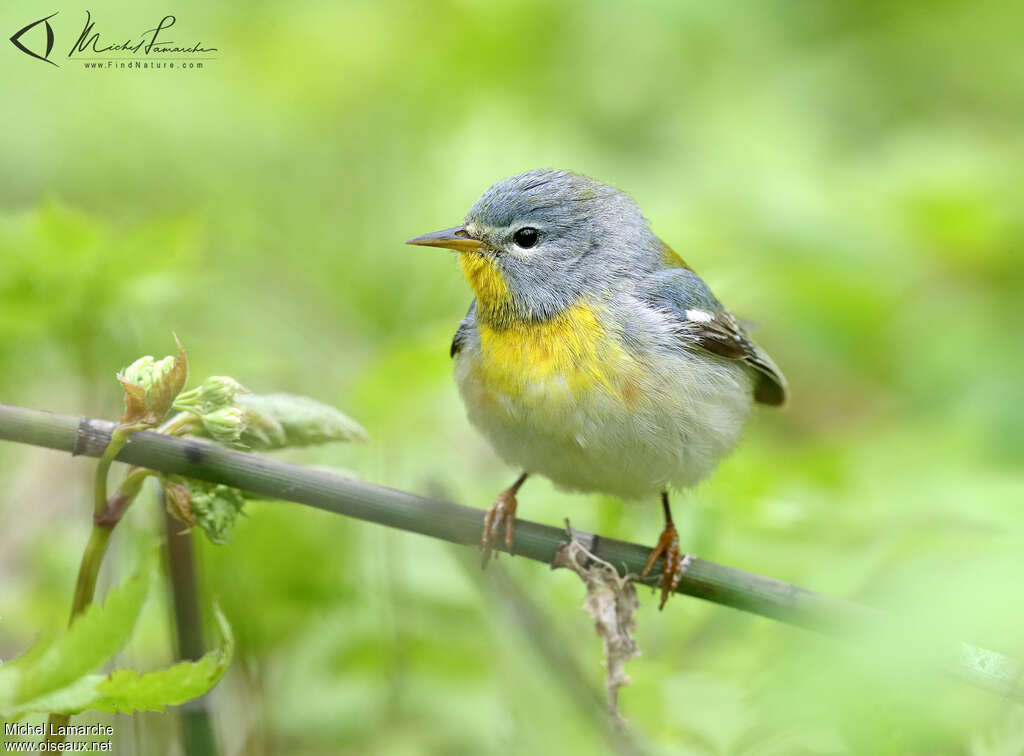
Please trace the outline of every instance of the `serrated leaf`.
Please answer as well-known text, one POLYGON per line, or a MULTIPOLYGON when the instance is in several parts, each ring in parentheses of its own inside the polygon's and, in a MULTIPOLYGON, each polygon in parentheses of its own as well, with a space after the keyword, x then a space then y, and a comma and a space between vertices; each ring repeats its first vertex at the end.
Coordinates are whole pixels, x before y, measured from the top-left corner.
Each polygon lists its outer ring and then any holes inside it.
POLYGON ((178 353, 172 358, 165 358, 154 372, 154 381, 152 386, 147 389, 147 404, 159 421, 167 415, 175 399, 182 390, 187 382, 188 376, 188 363, 185 351, 179 339, 174 335, 178 353))
POLYGON ((218 647, 195 662, 183 662, 161 670, 140 674, 134 670, 126 669, 117 670, 108 676, 94 674, 85 676, 65 688, 34 699, 6 712, 5 716, 14 717, 36 712, 50 712, 73 715, 86 710, 94 710, 113 713, 132 713, 136 711, 164 711, 165 707, 181 704, 204 695, 218 683, 229 665, 234 653, 234 640, 230 627, 219 608, 215 605, 214 610, 220 636, 218 647))
POLYGON ((28 714, 41 713, 75 714, 87 709, 90 702, 98 696, 98 687, 106 678, 103 674, 88 674, 65 687, 3 710, 3 716, 10 719, 14 719, 28 714))
POLYGON ((124 645, 130 635, 140 613, 148 591, 152 575, 152 560, 147 558, 140 567, 139 572, 120 586, 110 591, 103 605, 94 603, 40 653, 31 652, 0 667, 0 691, 6 691, 6 698, 0 698, 0 715, 25 703, 67 687, 103 664, 124 645))
POLYGON ((238 489, 220 484, 213 484, 196 480, 189 480, 188 484, 191 492, 191 512, 197 526, 203 530, 213 544, 223 544, 230 541, 230 533, 237 516, 242 510, 245 500, 238 489))
POLYGON ((121 420, 122 424, 138 424, 153 426, 160 422, 168 412, 187 381, 188 371, 187 357, 181 344, 175 335, 178 350, 176 356, 169 356, 157 361, 151 356, 144 356, 122 370, 117 376, 125 392, 125 410, 121 420))
POLYGON ((368 436, 365 430, 354 420, 335 408, 307 397, 287 394, 244 394, 237 397, 236 403, 245 410, 249 421, 248 427, 242 434, 240 441, 254 449, 272 449, 285 447, 315 445, 335 441, 368 441, 368 436), (280 425, 283 433, 257 432, 280 425))
POLYGON ((183 662, 165 669, 140 675, 133 670, 117 670, 98 686, 100 696, 89 704, 87 708, 114 713, 131 713, 135 711, 163 711, 167 705, 177 705, 204 695, 219 682, 230 663, 234 650, 234 642, 230 627, 219 608, 214 606, 215 614, 220 633, 219 647, 193 662, 183 662))

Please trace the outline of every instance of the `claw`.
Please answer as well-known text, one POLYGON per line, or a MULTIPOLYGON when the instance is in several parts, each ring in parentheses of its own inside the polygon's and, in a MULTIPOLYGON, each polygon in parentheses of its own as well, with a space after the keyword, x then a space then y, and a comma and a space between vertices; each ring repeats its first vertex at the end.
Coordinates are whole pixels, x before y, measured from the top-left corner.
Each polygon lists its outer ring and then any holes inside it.
POLYGON ((659 610, 663 609, 670 595, 679 584, 681 577, 690 561, 689 555, 682 555, 679 549, 679 543, 678 534, 673 524, 669 521, 660 535, 658 543, 649 556, 640 577, 645 577, 650 573, 658 559, 663 557, 662 575, 660 583, 661 593, 659 610))
POLYGON ((482 567, 486 567, 492 553, 492 547, 499 537, 500 531, 504 527, 504 541, 506 549, 510 554, 514 554, 514 527, 517 504, 515 492, 510 489, 499 494, 495 501, 485 514, 481 545, 483 550, 482 567))
POLYGON ((516 494, 528 476, 529 472, 523 472, 509 488, 500 493, 485 515, 481 543, 483 554, 481 567, 485 568, 491 556, 493 545, 496 541, 503 526, 505 531, 504 540, 506 549, 510 555, 514 553, 514 528, 517 505, 516 494))

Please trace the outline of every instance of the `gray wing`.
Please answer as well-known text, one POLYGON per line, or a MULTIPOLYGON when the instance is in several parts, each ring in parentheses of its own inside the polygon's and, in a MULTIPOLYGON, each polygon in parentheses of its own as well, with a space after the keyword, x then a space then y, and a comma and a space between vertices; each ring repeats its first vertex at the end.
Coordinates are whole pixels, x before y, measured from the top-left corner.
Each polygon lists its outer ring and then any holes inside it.
POLYGON ((681 340, 723 357, 744 362, 756 371, 758 379, 754 391, 754 399, 760 403, 777 406, 784 404, 787 397, 787 382, 772 359, 749 336, 741 324, 714 296, 706 284, 693 271, 686 269, 671 269, 659 272, 644 280, 644 297, 648 303, 673 317, 678 323, 677 331, 681 340))
POLYGON ((453 337, 450 349, 450 357, 454 358, 461 350, 473 327, 474 328, 476 300, 474 299, 471 303, 466 315, 460 323, 453 337))

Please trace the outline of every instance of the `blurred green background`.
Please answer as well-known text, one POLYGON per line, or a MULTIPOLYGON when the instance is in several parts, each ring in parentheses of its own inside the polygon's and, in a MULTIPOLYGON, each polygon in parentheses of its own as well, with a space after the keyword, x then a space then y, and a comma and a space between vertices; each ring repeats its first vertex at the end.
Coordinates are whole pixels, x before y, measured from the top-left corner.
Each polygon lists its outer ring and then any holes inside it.
MULTIPOLYGON (((4 135, 0 163, 0 401, 114 419, 121 410, 115 371, 142 354, 170 354, 174 330, 188 349, 194 378, 230 374, 255 390, 301 393, 338 406, 366 426, 373 443, 285 453, 293 461, 342 469, 367 480, 484 508, 513 476, 468 424, 451 379, 448 342, 471 297, 448 253, 402 246, 403 239, 455 223, 491 181, 533 167, 563 167, 592 175, 632 193, 658 233, 698 270, 733 311, 758 323, 757 336, 790 378, 792 405, 756 416, 738 453, 675 506, 684 547, 700 556, 897 611, 921 623, 1023 657, 1024 348, 1024 57, 1020 50, 1021 6, 1000 3, 386 2, 121 3, 104 0, 88 5, 101 34, 139 33, 174 12, 174 41, 218 46, 219 58, 200 71, 87 71, 63 57, 84 22, 86 8, 14 0, 0 10, 4 135), (54 9, 56 68, 18 53, 5 37, 54 9)), ((569 678, 579 673, 600 693, 602 657, 574 575, 502 558, 495 573, 517 586, 518 600, 477 570, 473 552, 289 504, 254 503, 226 547, 197 538, 204 595, 220 600, 240 640, 237 660, 210 700, 224 754, 606 753, 613 747, 569 678), (544 630, 524 630, 526 606, 544 630)), ((662 614, 644 591, 623 711, 644 750, 688 754, 1024 754, 1024 717, 1005 701, 946 679, 907 673, 879 655, 694 599, 675 598, 662 614)), ((18 655, 46 628, 63 625, 89 523, 91 461, 5 443, 0 449, 0 659, 18 655)), ((659 508, 556 492, 546 481, 529 481, 520 499, 522 516, 652 544, 661 526, 659 508)), ((116 534, 100 587, 122 580, 139 548, 160 532, 160 512, 151 493, 138 502, 116 534)), ((115 718, 118 753, 180 753, 174 713, 115 718)), ((165 665, 172 654, 166 595, 155 594, 122 662, 144 669, 165 665)))

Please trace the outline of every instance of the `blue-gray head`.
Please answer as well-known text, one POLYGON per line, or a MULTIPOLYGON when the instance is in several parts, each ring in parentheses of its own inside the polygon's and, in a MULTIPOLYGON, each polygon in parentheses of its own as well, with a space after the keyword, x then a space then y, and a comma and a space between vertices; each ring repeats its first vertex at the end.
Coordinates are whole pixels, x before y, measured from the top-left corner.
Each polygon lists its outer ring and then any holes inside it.
POLYGON ((409 244, 449 248, 459 252, 460 267, 478 298, 478 316, 497 326, 553 318, 586 295, 600 295, 633 278, 648 274, 663 264, 666 247, 651 231, 635 202, 622 192, 583 175, 559 170, 534 170, 495 182, 471 207, 462 225, 408 240, 409 244))

